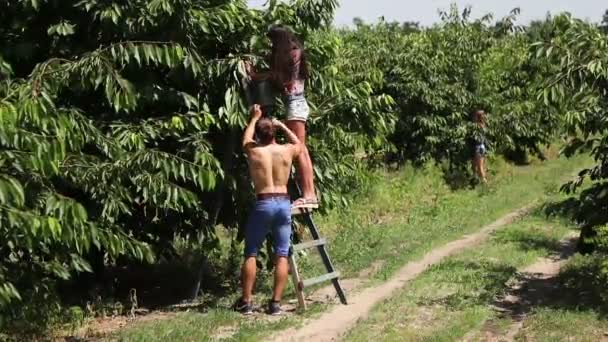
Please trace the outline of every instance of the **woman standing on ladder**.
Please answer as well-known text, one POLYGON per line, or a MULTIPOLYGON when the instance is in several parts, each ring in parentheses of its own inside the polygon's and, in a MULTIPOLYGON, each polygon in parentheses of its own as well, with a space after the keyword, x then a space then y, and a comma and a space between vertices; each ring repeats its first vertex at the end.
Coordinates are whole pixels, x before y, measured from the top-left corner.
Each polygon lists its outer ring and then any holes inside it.
POLYGON ((309 76, 309 72, 305 54, 302 44, 288 28, 277 26, 272 26, 267 34, 271 41, 272 45, 270 60, 270 78, 277 88, 281 90, 287 113, 286 125, 296 135, 303 145, 303 150, 297 159, 300 188, 302 192, 302 198, 297 199, 293 204, 294 207, 318 208, 318 201, 315 191, 313 171, 313 167, 309 152, 306 146, 306 125, 310 112, 308 104, 304 94, 305 83, 309 76))
POLYGON ((287 112, 286 126, 294 132, 303 145, 303 150, 297 159, 300 188, 302 192, 302 197, 293 202, 294 208, 318 208, 318 201, 315 191, 313 171, 313 167, 309 152, 306 146, 306 125, 310 112, 308 104, 304 94, 305 83, 309 76, 309 72, 304 49, 301 42, 296 37, 292 31, 285 27, 279 26, 272 26, 267 34, 272 44, 270 59, 270 73, 256 73, 251 65, 247 64, 247 71, 252 79, 261 80, 270 80, 281 93, 287 112))

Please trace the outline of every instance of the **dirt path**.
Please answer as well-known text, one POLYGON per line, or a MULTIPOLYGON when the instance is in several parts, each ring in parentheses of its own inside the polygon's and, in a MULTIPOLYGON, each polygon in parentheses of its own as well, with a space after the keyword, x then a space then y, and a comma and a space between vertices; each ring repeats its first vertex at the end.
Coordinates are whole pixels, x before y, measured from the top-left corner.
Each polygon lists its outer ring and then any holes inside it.
POLYGON ((559 248, 549 257, 541 258, 535 263, 522 270, 518 278, 511 285, 507 295, 495 302, 494 306, 502 317, 510 317, 514 322, 505 330, 497 331, 493 320, 484 323, 481 333, 475 332, 464 337, 462 341, 478 341, 482 340, 488 342, 513 341, 521 330, 525 320, 532 308, 546 302, 559 295, 557 277, 563 264, 575 253, 577 237, 572 235, 561 241, 559 248))
POLYGON ((387 298, 395 291, 403 287, 405 283, 413 279, 431 266, 437 264, 444 258, 476 245, 486 240, 493 231, 512 223, 517 219, 528 214, 535 206, 529 205, 503 217, 491 224, 482 228, 479 232, 464 237, 433 250, 424 256, 421 260, 408 263, 402 268, 387 282, 378 286, 368 288, 356 294, 349 299, 350 304, 345 306, 340 305, 323 314, 319 318, 306 322, 302 328, 292 328, 279 333, 272 338, 273 341, 335 341, 348 331, 360 320, 366 318, 373 306, 387 298))

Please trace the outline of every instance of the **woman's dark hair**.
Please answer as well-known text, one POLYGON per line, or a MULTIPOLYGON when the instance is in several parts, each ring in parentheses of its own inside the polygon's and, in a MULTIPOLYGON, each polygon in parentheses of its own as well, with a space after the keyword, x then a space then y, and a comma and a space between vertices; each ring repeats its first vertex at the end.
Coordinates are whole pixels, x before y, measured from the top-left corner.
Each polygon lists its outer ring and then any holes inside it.
POLYGON ((281 86, 286 82, 293 81, 295 71, 299 68, 299 71, 296 77, 300 79, 306 79, 310 76, 303 46, 291 30, 282 26, 272 26, 268 31, 267 35, 272 42, 272 50, 270 60, 270 67, 276 74, 276 80, 281 86), (298 49, 300 50, 300 60, 294 60, 291 55, 292 51, 298 49))

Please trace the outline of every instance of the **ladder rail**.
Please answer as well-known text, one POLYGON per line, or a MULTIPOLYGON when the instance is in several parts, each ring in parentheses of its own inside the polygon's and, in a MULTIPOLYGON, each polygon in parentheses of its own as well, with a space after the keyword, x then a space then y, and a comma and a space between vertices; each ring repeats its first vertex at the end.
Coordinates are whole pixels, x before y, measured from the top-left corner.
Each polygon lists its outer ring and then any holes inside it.
POLYGON ((292 280, 294 284, 299 308, 302 310, 306 310, 307 306, 303 291, 304 285, 302 281, 296 261, 294 254, 290 255, 288 260, 292 275, 292 280))
MULTIPOLYGON (((319 277, 302 281, 301 278, 293 282, 296 287, 296 292, 302 292, 305 284, 309 286, 324 281, 331 280, 338 296, 342 304, 346 305, 348 304, 346 295, 339 281, 339 273, 336 271, 327 251, 326 244, 326 240, 322 238, 316 225, 312 217, 312 210, 308 209, 298 209, 299 213, 302 218, 310 233, 313 240, 318 243, 311 242, 307 244, 314 244, 310 247, 316 247, 318 251, 327 272, 328 273, 319 277), (319 243, 317 242, 323 240, 325 243, 319 243)), ((299 198, 301 195, 301 190, 295 178, 295 170, 292 166, 292 170, 290 179, 297 195, 299 198)), ((296 252, 292 245, 292 255, 296 252)), ((293 262, 295 265, 295 256, 293 262)))

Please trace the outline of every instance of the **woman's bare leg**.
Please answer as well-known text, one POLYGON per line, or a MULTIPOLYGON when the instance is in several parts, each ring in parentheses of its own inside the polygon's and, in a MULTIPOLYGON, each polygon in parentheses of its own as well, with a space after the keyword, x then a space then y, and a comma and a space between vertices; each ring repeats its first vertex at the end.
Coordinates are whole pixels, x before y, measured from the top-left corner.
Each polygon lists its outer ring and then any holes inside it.
POLYGON ((309 152, 306 146, 306 127, 304 121, 291 120, 286 123, 287 127, 296 135, 303 145, 302 153, 299 156, 297 161, 300 184, 302 191, 304 199, 316 199, 314 183, 313 167, 309 152))
POLYGON ((475 174, 482 182, 486 183, 487 181, 486 177, 485 164, 485 157, 476 153, 473 159, 473 169, 475 174))
POLYGON ((481 178, 480 169, 480 156, 476 153, 473 158, 472 163, 473 167, 473 171, 476 177, 479 179, 481 178))
POLYGON ((484 156, 480 156, 480 161, 479 170, 480 176, 483 182, 485 183, 487 182, 486 173, 486 160, 484 156))

